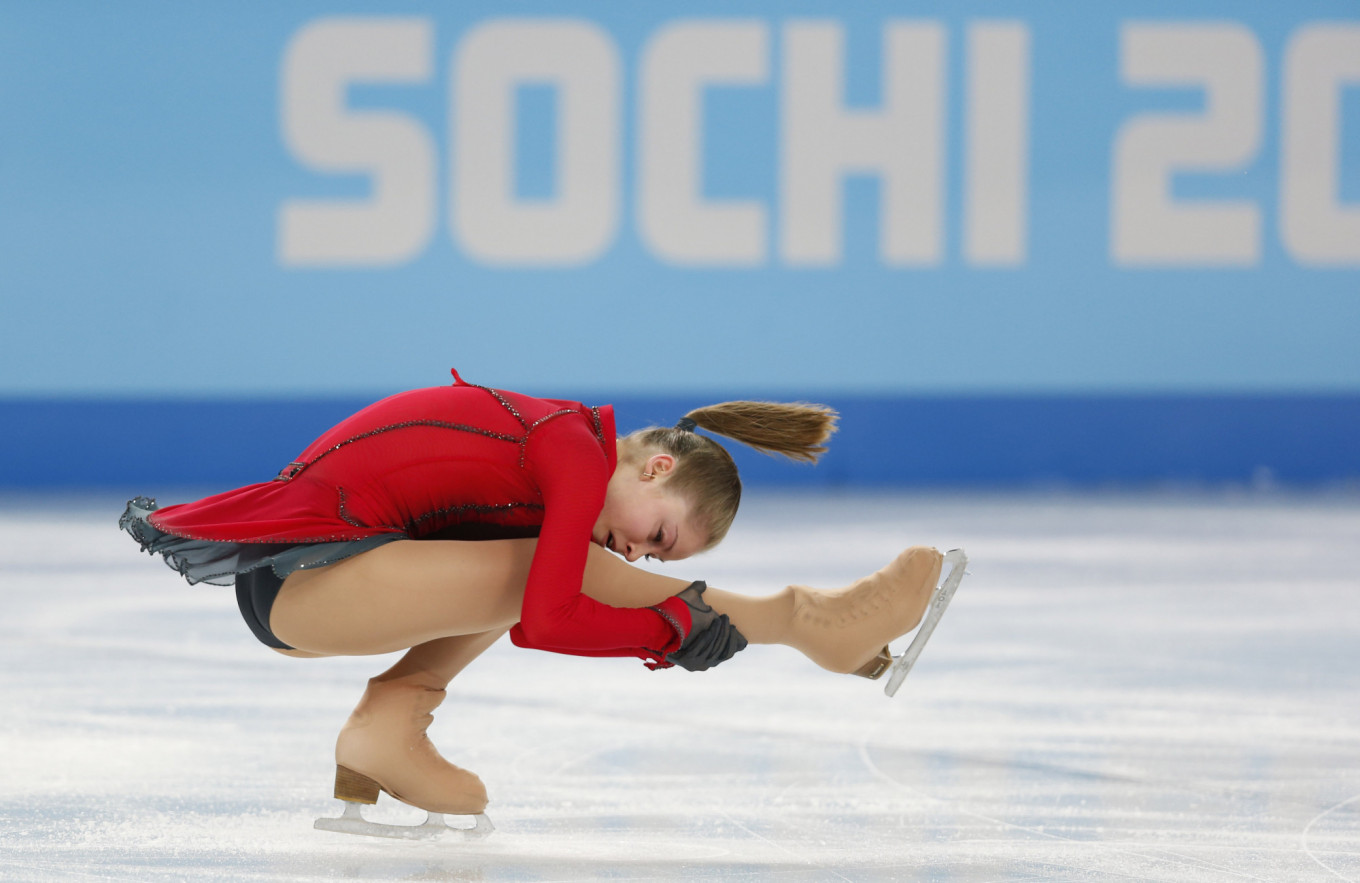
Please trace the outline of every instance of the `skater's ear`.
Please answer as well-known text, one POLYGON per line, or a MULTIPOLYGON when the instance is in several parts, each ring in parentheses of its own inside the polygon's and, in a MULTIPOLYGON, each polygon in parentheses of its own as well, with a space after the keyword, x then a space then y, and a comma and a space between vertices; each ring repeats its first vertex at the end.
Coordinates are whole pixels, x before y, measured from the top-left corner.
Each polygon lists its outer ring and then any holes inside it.
POLYGON ((674 456, 664 453, 656 453, 648 458, 644 467, 644 474, 650 474, 658 478, 669 475, 674 469, 676 461, 674 456))

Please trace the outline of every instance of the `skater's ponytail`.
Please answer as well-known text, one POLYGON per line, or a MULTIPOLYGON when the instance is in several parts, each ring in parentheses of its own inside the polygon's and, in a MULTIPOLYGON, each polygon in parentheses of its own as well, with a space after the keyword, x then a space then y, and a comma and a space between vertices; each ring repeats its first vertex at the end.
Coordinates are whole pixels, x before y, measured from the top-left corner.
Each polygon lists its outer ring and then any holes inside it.
POLYGON ((800 461, 814 463, 826 450, 824 443, 836 429, 837 413, 826 406, 803 403, 781 403, 746 401, 732 401, 696 409, 686 414, 677 428, 684 428, 684 421, 690 421, 704 430, 738 441, 763 453, 783 456, 800 461))
POLYGON ((836 429, 837 413, 827 406, 813 404, 731 401, 692 410, 672 428, 654 427, 633 432, 626 437, 631 460, 660 450, 676 458, 676 466, 668 481, 670 490, 690 500, 693 518, 710 535, 704 549, 713 547, 725 537, 735 517, 740 502, 741 484, 735 463, 723 446, 694 430, 699 429, 732 439, 766 454, 780 455, 799 461, 814 463, 826 449, 825 442, 836 429))

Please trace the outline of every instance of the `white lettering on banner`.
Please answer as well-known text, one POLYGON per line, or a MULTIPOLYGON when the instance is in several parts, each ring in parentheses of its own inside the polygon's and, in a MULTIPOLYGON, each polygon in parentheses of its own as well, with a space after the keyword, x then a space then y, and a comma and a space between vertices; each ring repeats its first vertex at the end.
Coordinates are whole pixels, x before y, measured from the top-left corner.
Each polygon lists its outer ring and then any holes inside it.
POLYGON ((307 167, 330 174, 366 174, 372 179, 372 197, 363 201, 287 199, 279 209, 277 257, 286 266, 377 266, 397 264, 417 257, 428 243, 435 225, 435 151, 426 129, 417 121, 395 111, 355 111, 345 108, 345 91, 351 83, 426 83, 431 76, 432 26, 424 19, 323 18, 307 25, 288 43, 282 67, 281 120, 284 141, 291 153, 307 167))
POLYGON ((966 152, 964 182, 964 255, 974 265, 1016 266, 1024 262, 1027 252, 1029 105, 1030 84, 1029 31, 1021 22, 972 22, 967 29, 967 67, 966 152))
MULTIPOLYGON (((450 217, 455 243, 476 261, 502 266, 578 266, 598 259, 616 242, 621 211, 623 86, 618 47, 601 27, 578 19, 492 19, 472 28, 455 49, 450 71, 450 217), (547 85, 557 95, 554 194, 543 200, 516 196, 516 90, 547 85)), ((883 28, 880 107, 862 110, 844 105, 845 28, 837 22, 796 20, 784 26, 779 94, 778 260, 793 266, 838 266, 843 260, 845 177, 872 175, 880 182, 879 255, 889 266, 932 266, 944 259, 945 31, 934 21, 888 21, 883 28)), ((290 267, 393 266, 413 260, 427 248, 437 221, 437 154, 429 128, 408 112, 347 107, 347 89, 358 84, 429 86, 433 74, 432 22, 419 18, 324 17, 307 24, 289 41, 281 65, 279 118, 284 145, 303 167, 324 174, 368 179, 368 198, 285 199, 278 209, 278 261, 290 267)), ((1263 52, 1254 33, 1238 23, 1130 22, 1120 26, 1121 75, 1132 89, 1197 89, 1205 95, 1202 112, 1138 113, 1120 126, 1111 151, 1110 255, 1115 264, 1132 267, 1250 267, 1262 261, 1262 210, 1252 199, 1177 199, 1171 190, 1178 174, 1222 175, 1247 168, 1259 155, 1265 104, 1263 52)), ((639 70, 636 198, 638 237, 658 259, 689 267, 749 267, 769 264, 770 207, 761 200, 704 198, 704 95, 710 89, 762 86, 770 80, 770 25, 755 19, 698 19, 664 24, 642 47, 639 70)), ((1360 84, 1360 24, 1319 22, 1300 25, 1286 45, 1282 70, 1278 231, 1285 249, 1298 263, 1322 266, 1360 266, 1360 204, 1342 202, 1342 91, 1360 84)), ((1020 21, 972 21, 967 25, 962 170, 962 256, 973 266, 1022 266, 1029 252, 1030 34, 1020 21)))
POLYGON ((617 50, 609 36, 594 24, 572 20, 495 20, 472 29, 457 49, 453 66, 453 216, 458 239, 473 258, 493 264, 536 265, 576 265, 596 259, 613 243, 619 218, 620 122, 621 75, 617 50), (515 194, 514 108, 516 86, 545 83, 557 91, 559 112, 556 146, 556 196, 548 200, 517 200, 515 194))
POLYGON ((1139 23, 1124 25, 1121 32, 1121 65, 1124 82, 1143 87, 1199 87, 1205 91, 1204 114, 1141 114, 1120 127, 1113 152, 1112 257, 1125 266, 1248 266, 1258 263, 1261 253, 1261 213, 1255 204, 1246 201, 1174 199, 1170 191, 1176 171, 1225 172, 1242 168, 1254 158, 1261 140, 1263 61, 1259 43, 1250 30, 1236 23, 1189 24, 1139 23))
POLYGON ((843 222, 842 178, 851 173, 873 173, 881 179, 880 256, 889 265, 932 265, 941 260, 942 244, 944 57, 944 30, 938 23, 889 23, 884 30, 882 109, 878 111, 847 110, 843 105, 844 27, 833 22, 796 22, 785 26, 783 47, 785 60, 782 98, 781 253, 788 264, 833 266, 841 261, 843 222))
POLYGON ((1290 39, 1285 54, 1283 80, 1283 111, 1280 236, 1291 255, 1303 264, 1355 266, 1360 263, 1360 205, 1344 206, 1340 200, 1341 90, 1346 86, 1360 86, 1360 24, 1317 24, 1300 28, 1290 39))
MULTIPOLYGON (((475 261, 504 266, 572 266, 597 260, 617 239, 622 171, 621 76, 617 46, 599 26, 578 20, 517 18, 485 21, 468 32, 454 51, 450 85, 450 219, 455 240, 475 261), (517 199, 515 141, 517 88, 545 84, 558 95, 555 192, 549 199, 517 199)), ((845 28, 836 23, 796 21, 785 28, 779 187, 780 255, 788 265, 837 265, 842 260, 844 178, 867 173, 880 179, 880 256, 889 266, 936 265, 943 259, 945 32, 937 22, 889 22, 883 30, 882 105, 878 110, 847 109, 843 102, 845 28)), ((289 44, 282 69, 281 120, 286 146, 305 167, 328 174, 368 175, 373 185, 370 200, 287 200, 279 211, 279 260, 286 266, 385 266, 412 260, 428 245, 435 223, 436 156, 428 129, 406 113, 346 108, 346 88, 357 83, 427 84, 431 75, 431 24, 424 19, 324 18, 306 25, 289 44)), ((687 266, 758 266, 769 262, 767 207, 759 200, 713 200, 703 198, 703 93, 710 88, 762 85, 769 79, 769 26, 760 21, 703 19, 666 24, 644 47, 640 69, 637 194, 638 236, 658 258, 687 266)), ((1019 265, 1027 252, 1029 35, 1023 24, 976 21, 969 25, 969 146, 965 166, 964 257, 975 264, 1019 265)))
POLYGON ((708 201, 702 197, 703 99, 704 89, 724 85, 763 85, 769 77, 769 27, 759 21, 694 21, 668 25, 651 38, 642 55, 638 108, 639 122, 638 220, 640 236, 655 255, 676 264, 700 266, 754 266, 767 260, 766 230, 768 222, 765 207, 757 201, 708 201))

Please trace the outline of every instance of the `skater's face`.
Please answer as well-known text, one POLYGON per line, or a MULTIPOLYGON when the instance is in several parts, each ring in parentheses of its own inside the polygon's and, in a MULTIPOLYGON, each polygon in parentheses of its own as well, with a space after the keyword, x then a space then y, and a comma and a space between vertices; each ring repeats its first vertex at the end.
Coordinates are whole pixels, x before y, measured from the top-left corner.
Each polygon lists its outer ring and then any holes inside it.
POLYGON ((609 483, 605 502, 592 534, 594 542, 621 555, 631 562, 644 557, 670 561, 686 558, 702 550, 708 538, 693 522, 689 501, 668 491, 668 481, 676 464, 674 458, 666 454, 655 454, 641 464, 621 462, 609 483))

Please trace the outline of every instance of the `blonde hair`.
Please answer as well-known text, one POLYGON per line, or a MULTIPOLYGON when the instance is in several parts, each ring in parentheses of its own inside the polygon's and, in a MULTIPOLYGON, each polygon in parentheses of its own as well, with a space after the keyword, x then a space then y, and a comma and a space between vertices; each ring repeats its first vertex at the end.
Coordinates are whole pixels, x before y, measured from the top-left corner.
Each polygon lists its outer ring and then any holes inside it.
POLYGON ((710 536, 703 549, 711 549, 725 537, 735 517, 740 502, 741 484, 735 462, 722 444, 695 432, 688 424, 737 441, 768 455, 781 455, 797 461, 815 463, 826 449, 824 443, 836 431, 837 411, 819 404, 731 401, 700 408, 688 413, 675 428, 650 427, 626 435, 630 461, 645 452, 659 450, 674 457, 676 465, 668 481, 670 490, 687 498, 692 506, 692 517, 710 536))

